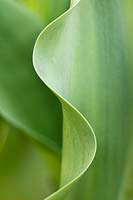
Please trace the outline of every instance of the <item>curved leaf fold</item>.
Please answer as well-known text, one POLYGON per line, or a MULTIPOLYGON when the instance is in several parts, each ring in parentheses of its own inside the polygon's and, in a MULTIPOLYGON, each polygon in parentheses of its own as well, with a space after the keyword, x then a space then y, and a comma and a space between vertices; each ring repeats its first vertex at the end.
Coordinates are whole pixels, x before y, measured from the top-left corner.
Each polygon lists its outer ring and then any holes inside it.
MULTIPOLYGON (((70 187, 73 180, 84 171, 79 163, 80 171, 77 167, 73 168, 77 162, 83 161, 83 151, 88 151, 88 162, 86 162, 86 168, 95 154, 96 145, 94 135, 88 138, 88 143, 90 138, 91 139, 87 150, 85 143, 83 134, 78 125, 81 127, 84 119, 78 112, 82 113, 94 128, 98 141, 98 149, 92 169, 91 167, 80 182, 73 199, 94 199, 92 200, 102 199, 117 200, 122 189, 122 182, 126 164, 130 132, 130 111, 129 107, 130 103, 130 86, 128 74, 129 65, 128 46, 122 21, 122 7, 117 0, 105 1, 82 0, 80 1, 72 1, 71 6, 69 10, 47 26, 41 33, 38 38, 34 48, 33 59, 34 66, 37 73, 42 80, 58 97, 62 104, 62 110, 66 106, 68 109, 66 113, 63 113, 63 119, 64 127, 67 127, 67 131, 64 130, 63 135, 62 173, 62 177, 63 183, 67 183, 66 187, 70 187), (84 150, 80 152, 81 147, 77 150, 75 146, 76 141, 78 146, 78 139, 73 138, 77 126, 77 137, 79 137, 84 150), (69 111, 75 107, 81 123, 77 119, 71 124, 73 114, 69 111), (78 151, 78 158, 82 154, 80 160, 75 156, 78 151), (70 173, 66 172, 69 167, 70 173), (91 160, 89 156, 89 151, 91 154, 91 160), (69 161, 73 156, 73 161, 69 161), (80 137, 82 134, 83 140, 80 137), (70 146, 74 147, 69 149, 70 146), (70 135, 66 136, 70 132, 70 135), (71 139, 69 139, 71 134, 71 139)), ((64 192, 64 196, 66 195, 65 186, 47 199, 61 199, 66 198, 58 196, 64 192)), ((89 134, 89 124, 88 126, 88 136, 89 134)))

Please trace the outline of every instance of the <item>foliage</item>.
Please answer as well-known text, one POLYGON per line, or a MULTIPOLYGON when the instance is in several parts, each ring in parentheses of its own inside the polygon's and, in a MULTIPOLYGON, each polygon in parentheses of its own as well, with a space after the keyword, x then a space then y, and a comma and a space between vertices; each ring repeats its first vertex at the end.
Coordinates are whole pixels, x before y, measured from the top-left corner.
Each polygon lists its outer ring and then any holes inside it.
POLYGON ((131 19, 131 14, 127 16, 126 10, 127 2, 116 0, 112 0, 108 1, 104 0, 99 1, 95 0, 73 0, 70 2, 67 0, 1 0, 0 13, 0 109, 1 116, 0 123, 0 199, 5 200, 32 200, 36 199, 59 200, 84 200, 88 199, 95 200, 129 200, 133 198, 133 191, 131 186, 132 162, 132 92, 131 69, 132 63, 130 59, 132 46, 128 47, 132 37, 131 30, 131 20, 129 20, 128 27, 125 19, 131 19))

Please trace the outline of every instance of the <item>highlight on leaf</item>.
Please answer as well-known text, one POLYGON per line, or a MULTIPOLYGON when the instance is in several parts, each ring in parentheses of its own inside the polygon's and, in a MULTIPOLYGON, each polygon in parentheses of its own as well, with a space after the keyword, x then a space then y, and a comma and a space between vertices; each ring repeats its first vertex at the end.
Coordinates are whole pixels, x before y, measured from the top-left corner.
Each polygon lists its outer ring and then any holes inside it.
POLYGON ((112 0, 109 1, 85 0, 1 0, 0 9, 0 42, 1 46, 0 51, 0 200, 85 200, 89 199, 94 200, 129 200, 133 198, 132 177, 133 168, 132 155, 132 126, 133 112, 132 99, 133 99, 132 88, 132 11, 131 13, 132 3, 130 0, 126 1, 112 0))

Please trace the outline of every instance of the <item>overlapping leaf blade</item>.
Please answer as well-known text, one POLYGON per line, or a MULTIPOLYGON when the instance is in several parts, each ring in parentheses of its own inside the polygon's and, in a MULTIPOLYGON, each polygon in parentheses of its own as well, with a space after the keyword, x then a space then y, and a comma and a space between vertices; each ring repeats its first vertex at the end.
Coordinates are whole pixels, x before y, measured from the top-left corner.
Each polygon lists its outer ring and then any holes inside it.
POLYGON ((59 179, 60 160, 58 156, 52 151, 59 152, 61 145, 61 128, 62 116, 60 104, 57 99, 41 82, 37 77, 33 69, 32 62, 32 53, 35 40, 44 25, 22 5, 12 1, 2 0, 0 8, 0 43, 1 45, 0 52, 0 114, 4 118, 0 122, 0 150, 3 150, 0 154, 0 199, 20 199, 20 197, 25 200, 41 198, 42 199, 51 192, 53 192, 57 186, 59 179), (23 135, 22 130, 28 135, 40 142, 46 147, 42 146, 23 135), (12 125, 4 121, 9 121, 12 125))
MULTIPOLYGON (((88 120, 94 128, 98 141, 98 149, 95 161, 92 167, 83 178, 75 194, 71 199, 91 199, 95 200, 99 199, 118 200, 121 191, 128 150, 129 139, 131 134, 130 125, 130 86, 128 70, 129 70, 128 47, 127 39, 124 32, 124 27, 122 23, 122 7, 117 0, 106 1, 106 0, 99 1, 85 0, 81 0, 78 6, 72 9, 52 23, 42 32, 37 41, 34 51, 34 62, 35 68, 41 79, 61 98, 61 103, 63 97, 78 109, 88 120)), ((66 175, 67 167, 71 171, 71 165, 74 161, 69 163, 69 157, 70 153, 64 155, 63 165, 66 165, 62 172, 62 177, 65 176, 65 180, 71 180, 73 176, 69 179, 69 173, 66 175)), ((63 143, 67 143, 67 137, 64 137, 63 143)), ((64 146, 65 152, 69 152, 65 145, 64 146)), ((55 194, 52 199, 58 199, 55 194)), ((71 125, 71 116, 68 121, 71 125)), ((73 5, 77 1, 71 1, 73 5)), ((79 149, 78 154, 81 153, 79 149)), ((65 103, 69 106, 68 102, 65 103)), ((63 105, 64 107, 64 98, 63 105)))
MULTIPOLYGON (((82 0, 76 8, 75 5, 78 1, 71 1, 71 9, 64 15, 48 26, 42 33, 36 43, 34 54, 34 64, 40 77, 57 96, 62 103, 63 113, 63 146, 62 161, 61 188, 55 193, 47 198, 57 200, 67 198, 68 191, 72 190, 73 183, 80 177, 90 164, 94 156, 96 148, 95 138, 93 132, 85 118, 77 111, 79 110, 93 126, 98 140, 98 150, 95 161, 92 168, 85 175, 76 189, 67 199, 84 199, 89 198, 95 200, 99 199, 118 200, 121 191, 128 149, 130 134, 130 112, 129 108, 130 102, 130 87, 128 69, 128 47, 124 36, 122 24, 121 6, 117 0, 112 0, 108 2, 105 0, 99 2, 95 0, 82 0)), ((22 128, 29 132, 31 136, 37 139, 53 149, 57 149, 61 142, 61 136, 53 133, 61 133, 61 111, 60 106, 57 100, 48 89, 42 89, 44 85, 34 87, 38 83, 31 80, 31 84, 25 81, 25 87, 17 81, 18 87, 22 89, 22 94, 15 90, 13 95, 9 92, 9 100, 7 91, 12 90, 16 84, 11 85, 13 78, 8 82, 1 74, 1 79, 3 82, 3 86, 1 90, 1 113, 9 120, 17 126, 22 128), (41 100, 36 100, 36 96, 40 94, 38 87, 42 90, 46 90, 44 99, 40 96, 43 101, 47 99, 44 103, 45 105, 51 101, 51 107, 47 108, 48 112, 42 114, 41 109, 43 104, 41 100), (32 85, 37 93, 31 95, 33 100, 27 99, 28 93, 25 99, 26 103, 23 100, 24 88, 29 91, 29 85, 32 85), (50 115, 46 122, 42 123, 46 115, 50 115), (37 116, 32 115, 32 110, 37 116), (18 106, 18 101, 22 106, 18 106), (31 107, 28 102, 32 102, 31 107), (59 112, 54 114, 59 108, 59 112), (42 119, 41 123, 38 119, 42 119)), ((30 57, 34 41, 37 34, 43 26, 40 24, 39 28, 27 27, 35 29, 34 36, 30 32, 27 39, 19 42, 21 49, 25 48, 20 55, 29 55, 27 61, 30 57), (22 45, 23 41, 27 41, 23 44, 28 44, 31 35, 33 39, 30 45, 30 54, 26 45, 22 45)), ((3 53, 1 50, 2 66, 8 66, 11 60, 12 54, 8 56, 7 60, 3 58, 3 53)), ((11 52, 11 48, 5 43, 3 47, 11 52)), ((24 32, 19 26, 20 31, 19 36, 21 39, 24 32)), ((2 18, 9 22, 9 19, 1 13, 2 18)), ((23 66, 27 65, 24 61, 24 64, 16 62, 17 65, 23 66)), ((3 33, 10 27, 4 25, 3 33)), ((9 5, 14 9, 15 4, 7 3, 9 5)), ((26 14, 25 19, 22 24, 30 17, 26 14)), ((2 35, 2 41, 4 37, 8 41, 6 35, 2 35)), ((9 67, 10 77, 14 77, 11 72, 9 67)), ((32 21, 32 16, 27 24, 32 21)), ((33 72, 29 71, 29 77, 33 72)), ((21 16, 19 11, 18 16, 21 16)), ((27 67, 25 71, 27 74, 27 67)))
POLYGON ((1 42, 0 55, 1 58, 0 63, 0 113, 8 120, 14 124, 18 127, 23 129, 33 137, 37 139, 55 150, 59 149, 61 145, 61 110, 60 105, 53 94, 45 87, 37 77, 33 69, 32 62, 32 53, 35 40, 38 34, 42 28, 41 22, 39 21, 25 9, 16 3, 2 0, 0 8, 0 44, 1 42))

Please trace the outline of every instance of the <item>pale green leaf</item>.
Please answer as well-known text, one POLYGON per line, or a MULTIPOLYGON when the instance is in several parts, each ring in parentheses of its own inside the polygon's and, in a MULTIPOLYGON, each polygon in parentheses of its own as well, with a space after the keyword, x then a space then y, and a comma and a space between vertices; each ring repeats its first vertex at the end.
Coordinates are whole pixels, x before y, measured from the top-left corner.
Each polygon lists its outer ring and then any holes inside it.
POLYGON ((75 6, 78 1, 72 1, 71 9, 52 23, 42 31, 37 41, 35 46, 33 58, 35 69, 40 77, 58 97, 62 103, 64 123, 62 165, 62 182, 64 187, 47 199, 65 199, 66 193, 65 189, 71 186, 74 180, 81 175, 84 170, 84 166, 92 160, 95 150, 95 144, 93 136, 89 130, 89 126, 85 120, 74 107, 82 113, 94 128, 97 138, 98 144, 98 148, 95 160, 92 166, 85 175, 77 188, 75 195, 70 199, 86 199, 101 200, 105 199, 110 200, 118 200, 122 187, 123 178, 126 168, 125 168, 128 151, 129 141, 131 133, 130 126, 130 111, 129 107, 130 103, 129 61, 129 55, 127 38, 125 36, 126 31, 122 18, 122 7, 117 0, 105 1, 81 0, 79 4, 75 6), (88 134, 88 142, 84 137, 88 134))

